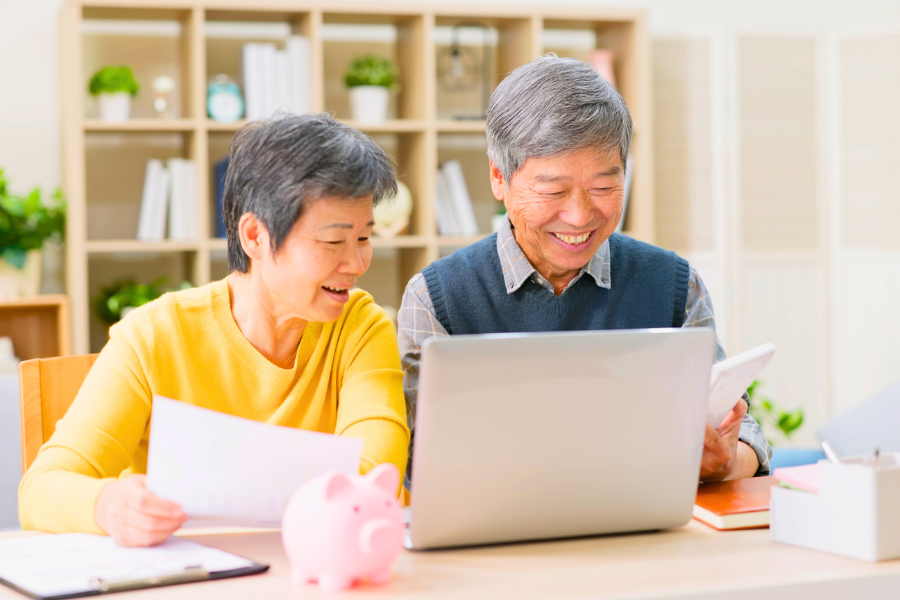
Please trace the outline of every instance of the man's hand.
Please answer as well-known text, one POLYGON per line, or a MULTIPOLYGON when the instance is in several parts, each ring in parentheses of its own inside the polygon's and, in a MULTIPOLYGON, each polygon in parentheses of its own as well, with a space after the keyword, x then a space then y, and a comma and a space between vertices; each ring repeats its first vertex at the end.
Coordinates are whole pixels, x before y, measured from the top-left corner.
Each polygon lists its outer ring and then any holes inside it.
POLYGON ((701 464, 700 481, 715 481, 751 477, 756 473, 759 463, 755 453, 750 446, 738 441, 742 420, 748 409, 747 403, 741 399, 716 431, 707 423, 701 464))
POLYGON ((164 542, 187 520, 187 516, 178 504, 160 498, 146 490, 146 475, 133 475, 122 480, 112 482, 103 489, 98 497, 95 509, 95 520, 98 526, 109 535, 119 546, 152 546, 164 542))

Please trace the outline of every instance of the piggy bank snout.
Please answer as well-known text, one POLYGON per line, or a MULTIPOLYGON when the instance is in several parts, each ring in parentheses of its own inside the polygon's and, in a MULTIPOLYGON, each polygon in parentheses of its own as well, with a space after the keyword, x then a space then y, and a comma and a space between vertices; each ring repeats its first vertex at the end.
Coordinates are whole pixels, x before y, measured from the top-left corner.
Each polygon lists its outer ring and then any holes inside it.
POLYGON ((360 530, 359 537, 360 548, 364 554, 371 555, 394 550, 402 544, 402 540, 400 537, 400 530, 397 524, 391 520, 386 518, 373 519, 365 523, 360 530))

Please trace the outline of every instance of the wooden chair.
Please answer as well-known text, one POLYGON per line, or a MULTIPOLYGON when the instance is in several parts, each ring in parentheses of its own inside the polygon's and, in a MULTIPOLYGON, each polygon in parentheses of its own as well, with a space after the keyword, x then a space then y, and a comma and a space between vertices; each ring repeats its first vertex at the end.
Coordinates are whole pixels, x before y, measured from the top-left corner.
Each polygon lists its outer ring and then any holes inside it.
POLYGON ((22 453, 22 467, 23 475, 35 459, 41 446, 49 439, 55 430, 56 423, 66 412, 73 401, 82 383, 98 355, 85 355, 23 361, 19 367, 20 381, 21 431, 22 453))

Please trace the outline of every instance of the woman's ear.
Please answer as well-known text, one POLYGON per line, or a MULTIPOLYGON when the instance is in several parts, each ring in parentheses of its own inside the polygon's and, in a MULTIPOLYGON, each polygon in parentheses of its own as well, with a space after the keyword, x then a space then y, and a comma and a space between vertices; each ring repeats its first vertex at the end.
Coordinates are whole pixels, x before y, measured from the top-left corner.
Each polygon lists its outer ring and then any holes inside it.
POLYGON ((240 217, 238 225, 238 233, 241 246, 250 259, 259 261, 265 253, 269 253, 269 236, 265 227, 255 214, 247 212, 240 217))
POLYGON ((503 202, 507 193, 507 183, 500 169, 496 167, 492 160, 490 161, 489 166, 490 181, 493 194, 497 200, 503 202))

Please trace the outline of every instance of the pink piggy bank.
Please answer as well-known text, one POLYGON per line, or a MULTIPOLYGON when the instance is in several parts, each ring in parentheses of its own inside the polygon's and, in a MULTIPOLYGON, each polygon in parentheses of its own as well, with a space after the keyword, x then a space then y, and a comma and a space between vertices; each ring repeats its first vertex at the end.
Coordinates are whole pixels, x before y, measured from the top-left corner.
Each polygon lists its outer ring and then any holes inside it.
POLYGON ((284 513, 282 525, 283 544, 291 566, 292 579, 296 584, 317 580, 322 590, 340 590, 349 588, 363 578, 376 585, 389 583, 391 566, 401 551, 403 545, 404 525, 402 509, 398 500, 399 474, 394 464, 380 464, 364 476, 330 472, 310 481, 293 494, 284 513))

